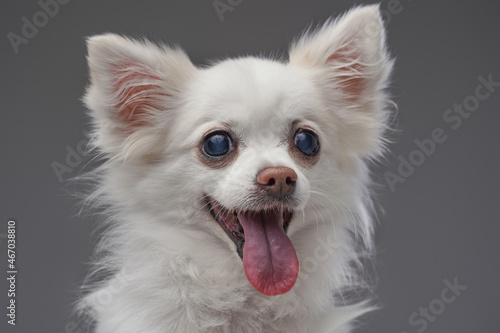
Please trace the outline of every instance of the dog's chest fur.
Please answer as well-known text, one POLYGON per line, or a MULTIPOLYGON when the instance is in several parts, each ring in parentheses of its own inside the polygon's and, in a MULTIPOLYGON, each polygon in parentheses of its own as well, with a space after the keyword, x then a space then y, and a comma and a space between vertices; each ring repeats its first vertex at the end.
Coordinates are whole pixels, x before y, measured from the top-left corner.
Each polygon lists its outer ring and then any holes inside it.
POLYGON ((218 273, 206 265, 202 265, 182 256, 170 257, 166 254, 158 261, 160 251, 154 251, 155 256, 137 256, 131 260, 134 264, 124 268, 102 288, 87 296, 87 301, 93 304, 94 310, 98 311, 96 333, 117 332, 123 333, 144 332, 156 333, 175 332, 190 332, 194 333, 209 332, 217 333, 288 332, 347 332, 349 327, 348 318, 355 317, 366 310, 362 306, 340 307, 334 310, 333 298, 329 287, 322 290, 314 286, 322 283, 316 275, 308 276, 299 287, 284 295, 272 298, 260 294, 247 283, 244 274, 218 273), (233 276, 228 281, 227 276, 233 276))

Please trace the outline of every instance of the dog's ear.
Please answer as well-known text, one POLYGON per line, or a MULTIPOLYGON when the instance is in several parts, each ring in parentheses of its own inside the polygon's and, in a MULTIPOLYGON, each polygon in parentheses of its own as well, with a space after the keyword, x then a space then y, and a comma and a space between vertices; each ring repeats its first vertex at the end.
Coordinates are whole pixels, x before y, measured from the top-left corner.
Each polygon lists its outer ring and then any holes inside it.
POLYGON ((309 76, 321 90, 325 100, 330 108, 342 121, 346 132, 341 135, 343 141, 349 148, 363 154, 374 155, 380 153, 383 145, 383 140, 382 136, 385 129, 388 116, 387 107, 387 97, 385 91, 393 63, 387 52, 385 44, 385 32, 379 8, 375 5, 354 8, 343 16, 336 20, 329 20, 319 29, 311 33, 307 33, 296 41, 290 49, 290 65, 306 72, 309 76))
POLYGON ((91 109, 95 127, 95 143, 103 152, 115 157, 141 156, 141 152, 151 152, 157 142, 152 136, 160 137, 156 128, 168 126, 168 121, 174 114, 178 105, 180 95, 195 71, 194 67, 187 56, 181 50, 157 45, 147 41, 136 41, 113 34, 106 34, 91 37, 87 40, 88 52, 87 57, 91 81, 84 98, 86 105, 91 109))

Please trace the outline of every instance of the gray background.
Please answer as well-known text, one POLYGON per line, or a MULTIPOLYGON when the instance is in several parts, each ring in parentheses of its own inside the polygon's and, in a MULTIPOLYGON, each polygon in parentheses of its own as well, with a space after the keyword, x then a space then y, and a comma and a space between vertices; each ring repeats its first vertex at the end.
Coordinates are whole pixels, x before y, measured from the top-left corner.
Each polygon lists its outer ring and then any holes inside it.
MULTIPOLYGON (((381 185, 379 199, 385 211, 379 218, 377 233, 377 293, 383 309, 365 317, 366 326, 358 332, 411 333, 418 329, 409 323, 409 315, 441 297, 445 278, 469 287, 426 328, 425 332, 500 332, 498 316, 500 292, 498 193, 500 162, 498 151, 500 87, 455 131, 443 119, 444 111, 474 94, 478 77, 492 75, 494 81, 500 81, 500 3, 496 1, 461 1, 401 0, 402 12, 386 16, 390 49, 397 59, 392 91, 399 108, 397 124, 400 131, 387 159, 374 172, 381 185), (417 148, 413 140, 429 138, 434 128, 442 128, 448 137, 413 173, 391 191, 383 176, 388 171, 397 173, 399 155, 407 158, 417 148)), ((9 31, 20 35, 24 16, 30 20, 41 9, 35 0, 4 0, 0 5, 1 94, 0 234, 0 309, 7 305, 6 264, 6 221, 13 217, 18 223, 17 327, 6 326, 5 310, 0 311, 0 332, 74 332, 69 314, 75 290, 83 277, 92 242, 93 218, 76 217, 75 201, 67 195, 73 188, 59 181, 51 165, 56 161, 66 165, 67 148, 75 149, 84 136, 86 120, 80 99, 87 84, 84 36, 110 31, 182 44, 195 63, 202 64, 207 59, 285 50, 290 40, 312 22, 317 23, 352 6, 355 2, 342 0, 330 1, 244 0, 220 20, 210 0, 200 1, 76 1, 60 6, 59 12, 15 53, 7 37, 9 31)), ((73 170, 63 175, 64 179, 76 176, 85 163, 76 161, 73 170)), ((382 1, 382 9, 388 9, 388 1, 382 1)))

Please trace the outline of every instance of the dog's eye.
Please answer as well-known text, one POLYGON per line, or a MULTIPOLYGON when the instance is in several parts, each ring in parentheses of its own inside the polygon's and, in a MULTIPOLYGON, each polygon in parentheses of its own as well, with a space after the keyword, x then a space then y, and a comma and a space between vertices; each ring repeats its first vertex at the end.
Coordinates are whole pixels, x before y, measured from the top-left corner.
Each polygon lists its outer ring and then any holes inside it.
POLYGON ((308 156, 312 156, 318 153, 320 147, 319 142, 317 135, 310 131, 305 130, 301 129, 295 135, 294 142, 296 147, 304 154, 308 156))
POLYGON ((204 152, 208 155, 213 156, 219 156, 226 155, 230 151, 232 144, 231 139, 229 135, 225 133, 218 132, 210 135, 205 139, 203 147, 204 152))

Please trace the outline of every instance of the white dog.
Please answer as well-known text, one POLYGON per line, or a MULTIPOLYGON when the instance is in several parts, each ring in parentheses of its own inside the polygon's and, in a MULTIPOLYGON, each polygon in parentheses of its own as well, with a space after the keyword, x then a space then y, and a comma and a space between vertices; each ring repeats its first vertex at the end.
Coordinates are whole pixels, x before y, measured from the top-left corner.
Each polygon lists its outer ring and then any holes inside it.
POLYGON ((101 281, 86 285, 91 291, 81 300, 79 309, 91 318, 97 333, 237 332, 350 332, 354 319, 372 308, 367 301, 350 301, 345 294, 364 285, 359 261, 372 250, 372 229, 368 163, 383 154, 390 105, 385 91, 392 66, 386 49, 383 23, 377 6, 357 7, 337 20, 329 20, 321 28, 303 35, 291 46, 288 61, 248 57, 225 60, 206 68, 196 68, 182 50, 145 41, 136 41, 111 34, 96 36, 87 40, 91 82, 84 100, 93 118, 92 145, 106 160, 92 175, 99 181, 89 200, 104 210, 106 228, 97 250, 96 265, 91 275, 101 281))

